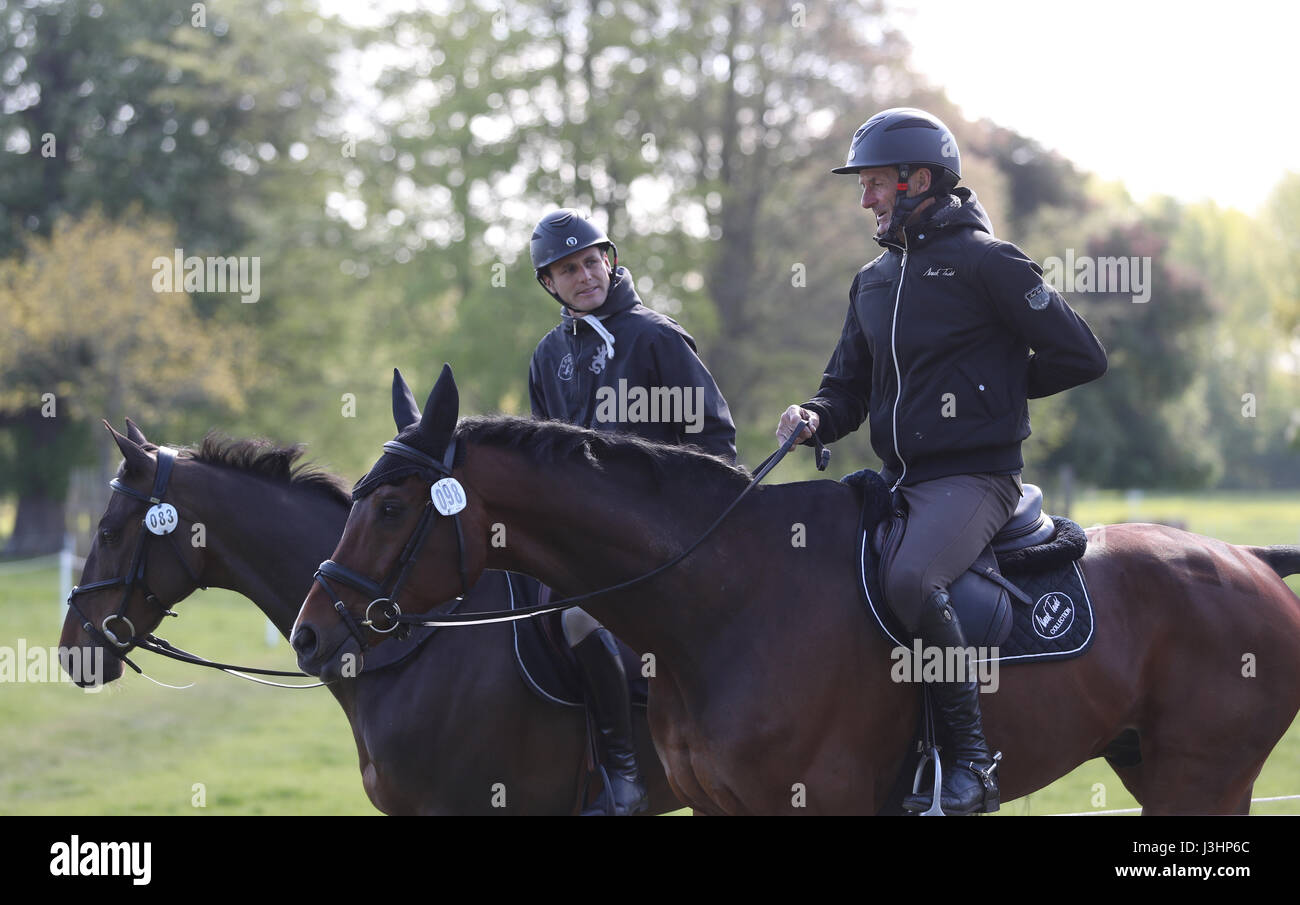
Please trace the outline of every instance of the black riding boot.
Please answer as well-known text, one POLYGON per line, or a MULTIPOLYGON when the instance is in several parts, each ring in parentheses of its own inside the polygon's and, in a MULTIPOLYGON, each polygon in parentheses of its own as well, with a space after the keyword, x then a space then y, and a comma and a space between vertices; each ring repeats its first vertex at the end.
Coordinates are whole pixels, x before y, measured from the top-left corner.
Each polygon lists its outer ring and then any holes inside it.
POLYGON ((615 638, 607 629, 598 628, 572 648, 582 673, 588 692, 588 702, 598 733, 608 783, 590 809, 584 811, 582 815, 630 815, 648 809, 647 792, 637 767, 632 731, 630 695, 624 669, 615 638))
MULTIPOLYGON (((949 756, 943 758, 941 808, 947 815, 963 815, 977 811, 990 812, 999 810, 1000 798, 994 771, 996 763, 983 734, 979 704, 979 689, 973 677, 973 669, 968 651, 965 656, 965 681, 946 681, 929 683, 937 718, 948 728, 949 756)), ((919 635, 925 647, 966 649, 967 643, 946 591, 935 591, 922 606, 919 635)), ((903 807, 915 811, 928 810, 932 803, 932 793, 928 791, 907 796, 903 807)))

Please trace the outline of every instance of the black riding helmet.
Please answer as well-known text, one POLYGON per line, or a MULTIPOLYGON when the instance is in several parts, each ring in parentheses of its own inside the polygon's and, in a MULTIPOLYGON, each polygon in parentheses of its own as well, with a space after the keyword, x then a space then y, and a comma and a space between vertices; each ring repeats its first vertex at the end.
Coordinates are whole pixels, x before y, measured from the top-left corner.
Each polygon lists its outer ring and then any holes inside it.
POLYGON ((560 209, 547 214, 539 221, 532 234, 530 245, 530 255, 537 280, 550 295, 563 303, 556 294, 547 288, 542 279, 542 272, 554 262, 576 252, 594 245, 600 245, 611 257, 611 279, 617 266, 617 248, 601 229, 574 209, 560 209))
POLYGON ((961 178, 959 149, 951 132, 940 119, 917 108, 892 108, 875 114, 857 129, 852 139, 845 165, 832 169, 832 173, 856 175, 863 168, 894 166, 899 167, 899 178, 896 190, 895 214, 889 230, 890 236, 900 231, 908 216, 924 199, 949 191, 961 178), (930 167, 935 177, 928 191, 912 198, 906 197, 906 184, 913 168, 918 166, 930 167))

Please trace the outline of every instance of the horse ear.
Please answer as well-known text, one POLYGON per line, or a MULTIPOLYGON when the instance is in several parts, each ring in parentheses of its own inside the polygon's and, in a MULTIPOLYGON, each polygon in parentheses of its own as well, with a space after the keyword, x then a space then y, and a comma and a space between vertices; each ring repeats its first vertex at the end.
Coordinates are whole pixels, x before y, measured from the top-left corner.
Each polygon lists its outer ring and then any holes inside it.
POLYGON ((143 446, 148 442, 144 434, 134 422, 129 418, 126 419, 127 431, 126 437, 138 445, 143 446))
POLYGON ((131 439, 118 433, 107 421, 103 421, 106 428, 113 436, 126 462, 126 468, 128 472, 132 472, 148 474, 154 468, 154 460, 138 443, 131 439))
POLYGON ((429 396, 420 420, 420 431, 433 442, 435 448, 444 448, 449 443, 458 418, 459 400, 458 392, 450 366, 445 363, 441 374, 429 396))
POLYGON ((420 410, 414 395, 397 368, 394 368, 392 395, 393 414, 397 428, 399 432, 420 419, 420 410))

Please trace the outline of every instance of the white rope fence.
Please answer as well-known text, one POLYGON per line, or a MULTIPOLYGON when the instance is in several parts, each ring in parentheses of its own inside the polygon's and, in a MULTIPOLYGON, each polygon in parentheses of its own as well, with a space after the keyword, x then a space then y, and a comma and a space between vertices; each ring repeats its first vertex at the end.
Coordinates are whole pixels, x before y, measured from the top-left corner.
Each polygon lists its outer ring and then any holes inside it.
POLYGON ((57 563, 63 553, 53 553, 29 558, 9 561, 0 563, 0 575, 15 574, 47 568, 51 565, 57 563))
POLYGON ((0 563, 0 575, 19 574, 48 568, 52 565, 57 566, 59 577, 59 613, 61 622, 66 608, 66 601, 74 582, 74 571, 79 571, 85 564, 85 558, 77 556, 75 550, 75 536, 71 533, 65 533, 62 550, 55 553, 0 563))
MULTIPOLYGON (((1065 813, 1055 814, 1046 816, 1093 816, 1140 813, 1143 808, 1120 809, 1065 813)), ((1276 801, 1300 800, 1300 795, 1281 796, 1251 798, 1251 804, 1276 801)))

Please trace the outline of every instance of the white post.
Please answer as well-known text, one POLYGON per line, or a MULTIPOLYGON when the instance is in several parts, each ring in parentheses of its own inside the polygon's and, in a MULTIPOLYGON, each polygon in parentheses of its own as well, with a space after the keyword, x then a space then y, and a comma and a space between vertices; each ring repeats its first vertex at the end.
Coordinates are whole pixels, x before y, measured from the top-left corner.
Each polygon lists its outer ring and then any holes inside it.
POLYGON ((73 586, 72 572, 75 558, 75 535, 70 532, 65 532, 63 546, 59 554, 59 574, 60 586, 59 603, 60 625, 66 620, 67 602, 73 586))
POLYGON ((277 646, 281 639, 281 635, 272 621, 268 618, 265 625, 265 642, 268 647, 273 647, 277 646))

